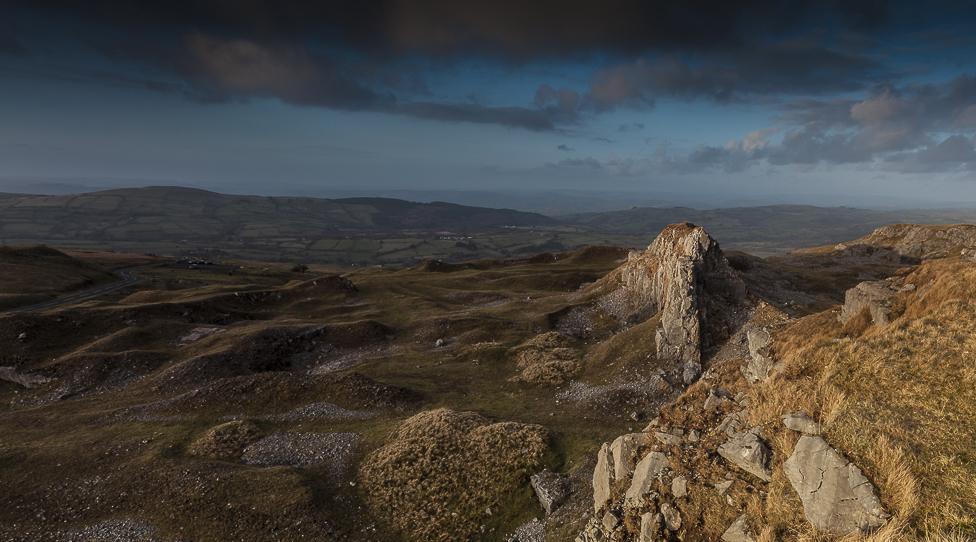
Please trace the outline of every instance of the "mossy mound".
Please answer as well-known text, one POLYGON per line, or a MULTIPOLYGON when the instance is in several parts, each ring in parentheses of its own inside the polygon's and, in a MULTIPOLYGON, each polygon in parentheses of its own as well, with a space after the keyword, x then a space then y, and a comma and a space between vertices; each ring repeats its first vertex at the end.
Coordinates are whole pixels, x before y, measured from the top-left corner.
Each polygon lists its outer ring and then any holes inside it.
POLYGON ((236 460, 240 458, 244 448, 260 439, 261 435, 259 428, 252 422, 244 420, 236 420, 212 427, 202 436, 193 442, 187 450, 190 455, 216 459, 236 460))
POLYGON ((527 482, 528 477, 542 467, 548 447, 546 430, 541 426, 507 422, 494 423, 475 413, 438 409, 420 413, 406 420, 391 436, 385 445, 368 456, 362 465, 360 475, 371 511, 388 522, 410 540, 440 541, 469 539, 478 532, 490 513, 527 482))

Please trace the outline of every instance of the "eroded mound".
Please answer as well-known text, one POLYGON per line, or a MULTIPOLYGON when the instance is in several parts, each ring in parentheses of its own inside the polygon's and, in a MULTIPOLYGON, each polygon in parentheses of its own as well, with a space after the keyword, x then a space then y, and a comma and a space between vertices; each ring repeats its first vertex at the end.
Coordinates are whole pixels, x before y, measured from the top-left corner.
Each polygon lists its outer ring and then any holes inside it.
POLYGON ((386 444, 368 456, 362 464, 360 475, 372 512, 398 529, 411 541, 466 540, 476 534, 494 509, 526 483, 529 475, 540 469, 548 449, 546 431, 542 426, 505 422, 494 423, 475 413, 438 409, 418 414, 408 419, 391 435, 386 444))

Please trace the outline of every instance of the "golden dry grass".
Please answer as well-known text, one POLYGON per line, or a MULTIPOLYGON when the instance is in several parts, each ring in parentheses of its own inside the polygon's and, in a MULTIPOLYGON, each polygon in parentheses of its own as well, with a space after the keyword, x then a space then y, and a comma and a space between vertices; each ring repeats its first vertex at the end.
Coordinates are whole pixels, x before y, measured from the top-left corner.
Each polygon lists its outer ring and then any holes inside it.
MULTIPOLYGON (((849 456, 878 487, 880 496, 894 518, 884 527, 873 534, 845 539, 881 542, 900 540, 971 540, 976 534, 976 267, 957 261, 928 262, 907 278, 918 290, 902 295, 903 314, 886 327, 871 326, 860 316, 842 326, 831 311, 797 321, 775 337, 780 361, 777 374, 762 385, 751 388, 751 422, 764 428, 778 463, 791 453, 797 437, 782 428, 779 418, 790 411, 803 410, 821 421, 826 440, 849 456)), ((765 502, 751 508, 780 539, 819 540, 803 520, 799 502, 780 468, 776 470, 765 502)))

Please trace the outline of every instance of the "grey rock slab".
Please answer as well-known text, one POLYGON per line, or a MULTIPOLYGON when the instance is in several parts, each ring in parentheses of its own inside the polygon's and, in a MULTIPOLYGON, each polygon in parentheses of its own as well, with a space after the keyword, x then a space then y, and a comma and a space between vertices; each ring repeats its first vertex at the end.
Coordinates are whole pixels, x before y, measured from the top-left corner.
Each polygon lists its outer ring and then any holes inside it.
POLYGON ((738 433, 729 438, 725 443, 719 446, 718 453, 733 465, 767 482, 771 479, 772 472, 769 466, 771 453, 768 447, 758 434, 758 430, 754 429, 747 432, 738 433))
POLYGON ((636 455, 639 447, 644 440, 644 433, 631 433, 619 437, 613 441, 610 448, 614 463, 614 479, 618 481, 631 476, 636 464, 636 455))
POLYGON ((747 333, 747 340, 750 357, 747 363, 742 369, 743 374, 749 382, 754 383, 759 382, 766 379, 773 367, 774 363, 770 350, 772 342, 771 336, 769 332, 765 330, 749 330, 747 333))
POLYGON ((805 517, 816 529, 833 534, 843 535, 858 532, 867 532, 882 526, 890 517, 883 507, 872 484, 855 465, 828 444, 822 437, 805 435, 799 439, 793 453, 784 463, 785 474, 802 502, 805 517))
POLYGON ((648 454, 638 462, 630 485, 625 494, 625 505, 632 507, 639 507, 648 496, 652 494, 653 481, 657 478, 670 466, 670 462, 667 456, 663 453, 654 451, 648 454))
POLYGON ((747 515, 743 514, 738 517, 728 528, 723 534, 721 538, 722 542, 756 542, 756 538, 752 533, 749 527, 747 515))

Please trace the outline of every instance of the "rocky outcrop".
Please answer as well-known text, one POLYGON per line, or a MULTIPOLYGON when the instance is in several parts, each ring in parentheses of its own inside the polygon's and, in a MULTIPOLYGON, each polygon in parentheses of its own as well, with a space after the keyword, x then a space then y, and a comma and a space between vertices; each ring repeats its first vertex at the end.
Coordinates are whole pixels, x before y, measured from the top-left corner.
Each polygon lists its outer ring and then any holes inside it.
POLYGON ((631 315, 649 315, 659 312, 661 322, 655 333, 657 359, 673 362, 686 385, 696 380, 702 369, 702 350, 729 335, 735 310, 745 301, 745 290, 742 281, 731 268, 714 239, 701 227, 686 223, 667 226, 645 251, 630 253, 627 262, 606 278, 620 289, 611 294, 623 297, 631 315))
POLYGON ((838 319, 844 324, 864 310, 868 310, 875 325, 885 325, 890 321, 892 312, 892 300, 898 292, 886 281, 865 281, 848 290, 845 295, 845 301, 838 319))
POLYGON ((771 336, 768 331, 759 329, 747 331, 747 340, 749 353, 749 357, 747 363, 742 369, 743 376, 751 383, 756 383, 765 380, 768 376, 773 367, 774 361, 770 349, 772 342, 771 336))
POLYGON ((806 435, 800 438, 792 454, 784 463, 785 474, 802 502, 806 519, 818 530, 840 535, 858 532, 866 532, 879 527, 890 517, 884 509, 871 482, 863 475, 859 468, 834 449, 822 437, 806 435))
POLYGON ((771 453, 765 442, 760 438, 758 428, 749 431, 736 434, 718 448, 719 455, 737 467, 767 482, 771 479, 772 472, 769 466, 771 453))
POLYGON ((878 228, 866 236, 852 242, 838 245, 837 249, 841 250, 861 246, 888 249, 902 257, 916 260, 955 256, 976 246, 976 225, 963 224, 946 225, 895 224, 878 228))

